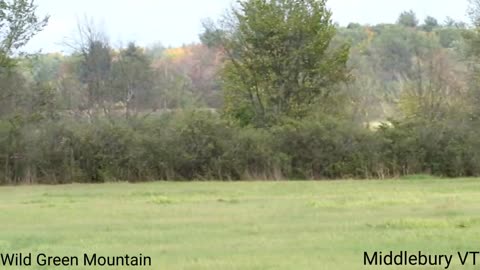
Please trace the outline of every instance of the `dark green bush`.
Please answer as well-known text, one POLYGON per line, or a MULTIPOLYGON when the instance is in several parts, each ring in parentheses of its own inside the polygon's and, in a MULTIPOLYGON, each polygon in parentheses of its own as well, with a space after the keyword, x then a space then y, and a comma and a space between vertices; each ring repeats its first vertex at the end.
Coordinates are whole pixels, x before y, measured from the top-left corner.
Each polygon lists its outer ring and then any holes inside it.
POLYGON ((396 122, 392 128, 382 128, 378 134, 382 140, 382 148, 380 152, 390 173, 395 176, 423 173, 449 177, 476 176, 480 175, 480 168, 478 165, 480 150, 480 139, 472 127, 461 124, 446 121, 436 122, 420 121, 412 121, 396 122))
POLYGON ((352 177, 357 178, 364 178, 372 176, 372 172, 376 159, 376 151, 378 146, 374 139, 372 132, 348 122, 327 118, 322 119, 307 119, 277 128, 273 132, 277 141, 277 149, 291 160, 288 168, 284 168, 289 176, 298 179, 319 179, 348 178, 352 177))
POLYGON ((329 117, 311 117, 300 121, 286 120, 279 126, 267 129, 233 126, 214 113, 193 111, 169 113, 150 118, 74 120, 65 118, 58 121, 48 120, 33 124, 11 121, 0 122, 0 180, 2 184, 39 183, 57 184, 76 182, 99 183, 109 181, 200 180, 297 179, 382 178, 418 174, 429 174, 448 177, 471 176, 480 176, 480 142, 475 128, 467 123, 414 121, 393 122, 392 126, 385 125, 376 132, 346 120, 329 117))

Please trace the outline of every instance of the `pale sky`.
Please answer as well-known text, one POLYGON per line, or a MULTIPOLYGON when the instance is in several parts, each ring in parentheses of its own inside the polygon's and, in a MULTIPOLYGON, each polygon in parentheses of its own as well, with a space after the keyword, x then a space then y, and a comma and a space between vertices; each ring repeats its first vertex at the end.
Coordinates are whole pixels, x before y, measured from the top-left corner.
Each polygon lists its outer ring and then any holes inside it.
MULTIPOLYGON (((40 14, 49 14, 51 18, 48 27, 31 41, 27 48, 28 52, 40 50, 47 52, 68 50, 64 44, 65 39, 74 35, 78 18, 91 17, 106 30, 113 45, 117 46, 132 41, 144 46, 159 43, 165 46, 178 46, 196 41, 202 30, 201 21, 206 18, 218 18, 230 7, 234 0, 36 0, 40 14)), ((448 16, 456 20, 467 21, 466 11, 468 6, 468 0, 329 0, 328 4, 334 15, 334 21, 344 25, 350 22, 358 22, 363 24, 394 23, 401 11, 413 9, 421 20, 427 15, 435 16, 441 23, 448 16)))

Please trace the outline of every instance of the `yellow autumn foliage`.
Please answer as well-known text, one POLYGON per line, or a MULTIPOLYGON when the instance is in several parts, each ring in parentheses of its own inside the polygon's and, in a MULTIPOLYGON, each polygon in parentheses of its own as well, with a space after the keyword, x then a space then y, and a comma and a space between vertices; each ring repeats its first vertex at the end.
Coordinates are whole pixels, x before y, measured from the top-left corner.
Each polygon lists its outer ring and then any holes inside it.
POLYGON ((176 48, 172 48, 165 50, 165 56, 175 59, 182 58, 186 56, 191 53, 191 49, 188 47, 180 47, 176 48))

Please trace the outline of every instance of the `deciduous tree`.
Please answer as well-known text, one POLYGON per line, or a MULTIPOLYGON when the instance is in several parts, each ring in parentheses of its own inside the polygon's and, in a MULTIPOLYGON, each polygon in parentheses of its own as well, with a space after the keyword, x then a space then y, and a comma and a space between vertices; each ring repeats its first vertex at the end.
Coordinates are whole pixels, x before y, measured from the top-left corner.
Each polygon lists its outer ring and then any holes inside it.
MULTIPOLYGON (((224 33, 221 40, 225 53, 226 61, 222 74, 223 86, 225 93, 225 114, 245 125, 267 126, 273 124, 281 116, 301 118, 307 115, 313 105, 332 97, 333 86, 347 79, 348 75, 346 64, 349 53, 348 45, 331 46, 331 42, 337 31, 331 19, 332 14, 326 6, 326 0, 248 0, 238 2, 239 7, 234 9, 229 19, 225 20, 220 32, 224 33)), ((215 33, 220 31, 208 30, 215 33)))

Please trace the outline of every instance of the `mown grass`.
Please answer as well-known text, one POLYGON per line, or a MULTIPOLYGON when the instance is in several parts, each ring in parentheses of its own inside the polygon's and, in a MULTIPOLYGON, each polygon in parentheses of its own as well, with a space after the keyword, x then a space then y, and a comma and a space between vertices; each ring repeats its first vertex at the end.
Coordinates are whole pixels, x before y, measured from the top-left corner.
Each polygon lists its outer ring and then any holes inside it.
MULTIPOLYGON (((363 251, 419 251, 447 254, 458 251, 479 250, 478 239, 480 232, 480 181, 476 179, 437 180, 433 179, 405 179, 394 181, 283 182, 256 182, 222 183, 214 182, 83 185, 4 187, 0 189, 0 252, 43 252, 52 255, 71 255, 82 256, 84 252, 108 255, 143 254, 153 257, 153 267, 139 269, 193 270, 342 269, 437 269, 441 268, 363 267, 363 251)), ((68 267, 40 268, 11 267, 5 269, 135 269, 126 267, 104 268, 68 267)), ((475 269, 472 265, 456 269, 475 269)))

